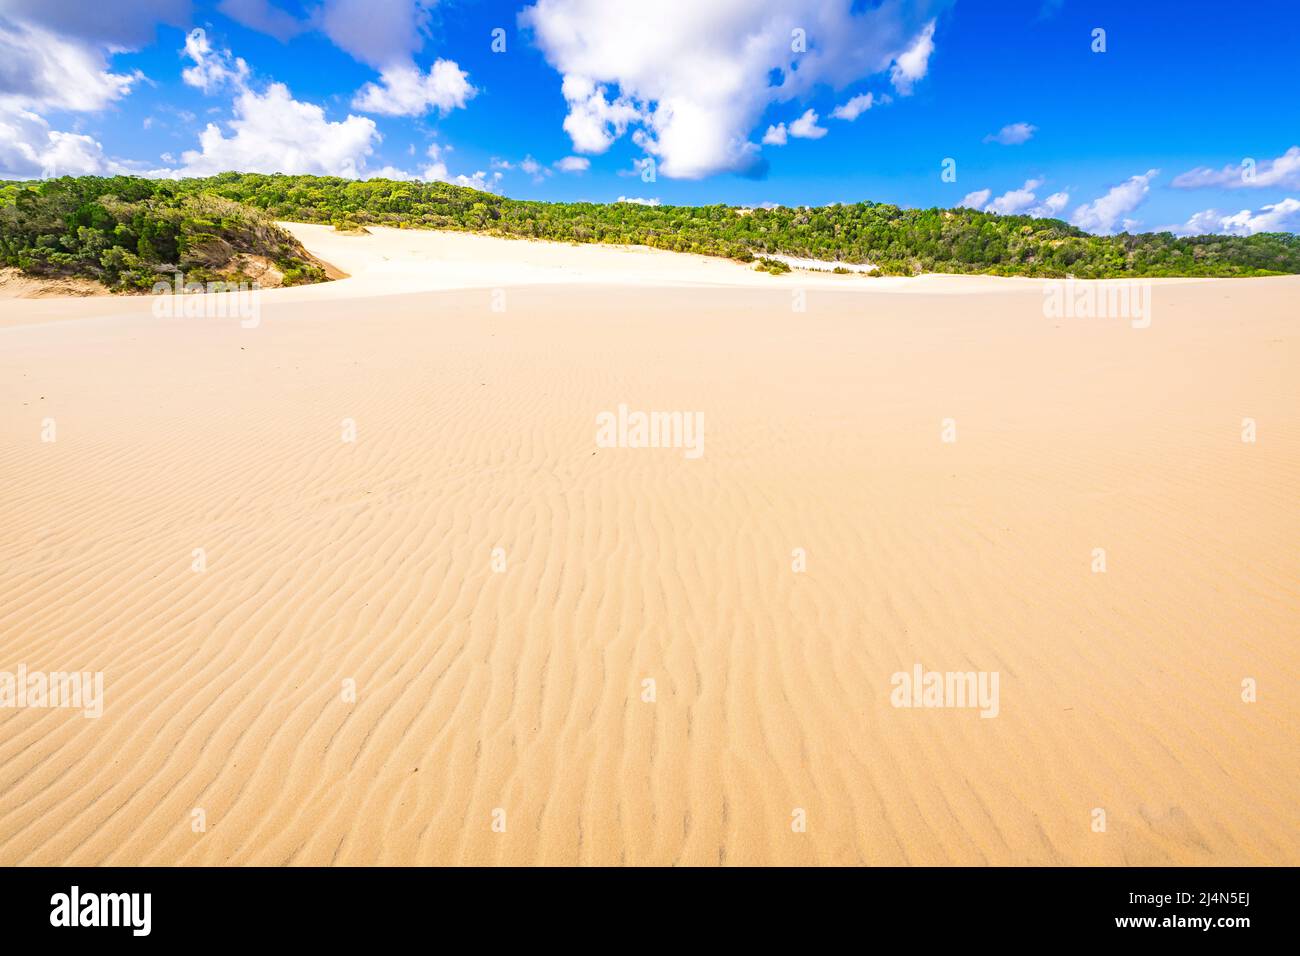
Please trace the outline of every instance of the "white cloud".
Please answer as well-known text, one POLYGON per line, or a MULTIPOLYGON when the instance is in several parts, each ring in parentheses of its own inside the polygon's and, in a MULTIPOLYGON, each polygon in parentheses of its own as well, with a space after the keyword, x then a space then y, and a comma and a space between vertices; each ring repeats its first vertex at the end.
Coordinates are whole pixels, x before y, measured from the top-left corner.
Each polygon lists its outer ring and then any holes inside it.
POLYGON ((245 88, 233 101, 234 118, 228 122, 232 135, 225 135, 217 124, 209 124, 200 135, 200 149, 182 153, 183 175, 207 175, 229 170, 252 172, 330 175, 355 178, 364 173, 366 157, 370 155, 379 135, 372 119, 351 115, 339 123, 327 120, 321 106, 294 100, 283 83, 272 83, 262 95, 245 88))
POLYGON ((552 170, 544 166, 529 153, 518 164, 518 169, 530 177, 534 183, 540 183, 547 177, 552 176, 552 170))
POLYGON ((193 60, 195 65, 182 71, 182 79, 186 84, 200 89, 205 93, 211 93, 226 85, 241 87, 246 83, 250 70, 242 58, 233 57, 229 50, 214 50, 202 28, 196 28, 187 34, 182 54, 193 60))
POLYGON ((127 172, 121 165, 105 157, 101 144, 89 136, 53 130, 47 121, 31 111, 0 109, 0 179, 32 179, 71 175, 94 175, 127 172))
MULTIPOLYGON (((427 155, 431 162, 422 168, 418 176, 404 175, 404 178, 419 179, 429 182, 439 181, 488 192, 499 192, 503 174, 498 171, 490 174, 485 171, 477 171, 468 176, 463 174, 454 175, 450 173, 444 157, 453 151, 453 147, 433 142, 427 149, 427 155)), ((393 175, 386 178, 398 178, 393 175)))
POLYGON ((444 153, 452 151, 452 147, 445 147, 435 142, 429 145, 426 152, 427 156, 432 162, 423 168, 419 177, 427 181, 439 181, 450 182, 451 178, 446 164, 443 158, 444 153))
POLYGON ((819 115, 811 108, 787 126, 784 122, 768 127, 762 138, 762 143, 766 145, 783 146, 787 144, 789 137, 812 139, 819 139, 826 135, 828 131, 825 127, 818 126, 819 115))
POLYGON ((527 154, 523 159, 516 162, 502 159, 494 159, 491 164, 494 169, 509 171, 517 169, 532 178, 533 182, 539 183, 552 174, 552 170, 544 166, 534 158, 531 154, 527 154))
POLYGON ((1116 231, 1115 226, 1121 223, 1126 231, 1137 225, 1135 220, 1124 218, 1144 201, 1150 190, 1150 183, 1160 172, 1156 169, 1152 169, 1143 174, 1134 176, 1109 190, 1105 195, 1077 207, 1071 219, 1072 224, 1089 232, 1109 234, 1116 231))
POLYGON ((1010 190, 993 199, 990 188, 969 192, 958 204, 958 208, 972 208, 1004 215, 1026 215, 1038 218, 1054 218, 1069 202, 1069 193, 1062 191, 1056 192, 1039 201, 1037 193, 1044 181, 1040 179, 1029 179, 1020 188, 1010 190))
POLYGON ((1245 209, 1229 216, 1211 208, 1192 215, 1184 225, 1164 227, 1161 231, 1170 231, 1186 236, 1213 234, 1224 234, 1246 236, 1262 232, 1300 232, 1300 200, 1287 197, 1276 203, 1262 206, 1258 212, 1245 209))
POLYGON ((990 202, 985 211, 1008 215, 1020 214, 1031 208, 1036 202, 1035 190, 1042 185, 1042 180, 1031 179, 1026 181, 1021 188, 1008 191, 990 202))
POLYGON ((606 151, 616 138, 622 135, 630 123, 645 119, 641 110, 626 97, 618 97, 612 102, 608 100, 605 86, 596 84, 586 77, 574 75, 566 75, 562 84, 562 94, 570 107, 563 126, 578 151, 598 154, 606 151))
POLYGON ((934 49, 933 36, 936 22, 932 19, 923 29, 906 51, 897 57, 891 69, 891 81, 897 91, 902 95, 909 95, 912 91, 914 84, 925 76, 928 71, 928 60, 934 49))
POLYGON ((379 83, 366 83, 351 101, 353 108, 367 112, 393 116, 419 116, 434 108, 445 114, 453 109, 462 108, 479 91, 467 80, 468 74, 453 61, 438 58, 426 74, 413 64, 401 64, 382 69, 379 83))
POLYGON ((804 97, 821 84, 839 88, 868 76, 890 71, 907 87, 923 74, 932 43, 934 11, 949 5, 949 0, 897 0, 857 11, 852 4, 808 0, 662 0, 654 4, 618 4, 600 0, 538 0, 519 15, 521 26, 529 28, 548 62, 563 75, 562 92, 569 109, 564 125, 578 153, 601 153, 633 126, 633 140, 658 161, 658 172, 668 177, 694 179, 724 171, 753 172, 760 168, 759 145, 749 140, 763 112, 772 104, 804 97), (807 52, 793 52, 791 36, 794 29, 806 30, 807 52))
POLYGON ((1259 212, 1253 213, 1248 210, 1243 210, 1223 220, 1223 231, 1238 235, 1249 235, 1261 232, 1300 231, 1300 200, 1293 198, 1285 198, 1278 202, 1262 206, 1259 212))
POLYGON ((561 159, 555 163, 556 168, 563 172, 573 173, 587 171, 590 167, 590 160, 584 157, 572 156, 568 156, 561 159))
POLYGON ((1292 146, 1281 156, 1274 159, 1266 159, 1254 164, 1253 169, 1245 162, 1215 170, 1205 167, 1198 167, 1175 177, 1171 184, 1177 188, 1219 187, 1232 189, 1239 188, 1260 188, 1269 187, 1300 188, 1300 146, 1292 146))
POLYGON ((1218 233, 1223 231, 1223 222, 1225 215, 1217 210, 1207 209, 1192 215, 1185 224, 1181 226, 1173 225, 1162 228, 1156 231, 1170 231, 1182 235, 1200 235, 1218 233))
POLYGON ((998 143, 1004 145, 1018 145, 1028 141, 1037 130, 1036 126, 1023 122, 1017 122, 1003 127, 996 133, 985 136, 983 142, 988 143, 998 143))
POLYGON ((367 179, 382 179, 402 181, 417 180, 419 177, 397 167, 389 166, 385 166, 377 170, 367 172, 360 178, 367 179))
POLYGON ((851 122, 870 109, 878 102, 882 104, 888 102, 889 96, 882 96, 877 100, 873 93, 858 94, 846 102, 835 107, 831 113, 831 117, 851 122))
MULTIPOLYGON (((103 22, 102 9, 88 10, 80 23, 77 36, 64 36, 55 32, 67 17, 66 5, 0 0, 0 131, 0 178, 30 178, 127 172, 126 166, 105 156, 101 143, 85 134, 55 130, 37 111, 53 110, 88 112, 100 111, 127 94, 143 75, 111 72, 108 67, 108 43, 94 39, 94 26, 112 27, 112 22, 103 22)), ((131 31, 109 30, 114 43, 125 43, 131 31)))
POLYGON ((798 138, 819 139, 826 135, 828 130, 817 125, 819 116, 811 107, 803 113, 799 118, 790 123, 788 129, 789 135, 798 138))
POLYGON ((0 108, 21 109, 54 109, 76 111, 96 111, 127 94, 141 77, 140 73, 124 74, 108 72, 105 54, 97 47, 58 35, 41 28, 0 19, 0 108))
POLYGON ((657 198, 647 198, 619 196, 617 202, 654 207, 661 205, 661 201, 657 198))
POLYGON ((1049 195, 1040 206, 1035 208, 1030 214, 1040 218, 1055 218, 1066 206, 1070 199, 1068 192, 1061 191, 1049 195))
POLYGON ((464 106, 478 91, 468 80, 468 74, 453 60, 438 58, 426 73, 415 63, 415 56, 423 47, 429 30, 430 12, 437 0, 325 0, 314 21, 336 45, 359 61, 376 69, 380 75, 378 82, 367 82, 354 96, 351 107, 365 112, 391 116, 420 116, 435 108, 443 114, 464 106))
POLYGON ((496 193, 500 188, 499 184, 502 177, 502 173, 495 173, 489 176, 483 171, 476 171, 472 176, 458 175, 452 179, 447 181, 457 185, 482 191, 496 193))

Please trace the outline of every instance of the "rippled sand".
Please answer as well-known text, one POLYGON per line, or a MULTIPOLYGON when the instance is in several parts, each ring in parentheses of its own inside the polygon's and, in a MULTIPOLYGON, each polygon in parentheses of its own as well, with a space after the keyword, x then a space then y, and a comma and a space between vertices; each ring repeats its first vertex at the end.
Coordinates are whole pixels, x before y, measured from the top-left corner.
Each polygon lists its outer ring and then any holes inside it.
POLYGON ((652 252, 382 230, 360 237, 295 226, 309 248, 353 277, 317 288, 266 291, 256 329, 229 319, 157 319, 145 298, 0 301, 0 669, 103 671, 104 715, 0 707, 0 863, 1285 864, 1300 864, 1300 623, 1300 389, 1295 278, 1156 283, 1150 329, 1116 319, 1045 319, 1041 283, 1024 280, 759 275, 736 264, 652 252), (704 455, 692 461, 679 449, 597 447, 596 415, 619 407, 703 413, 704 455), (891 677, 914 668, 999 674, 999 711, 891 707, 891 677))

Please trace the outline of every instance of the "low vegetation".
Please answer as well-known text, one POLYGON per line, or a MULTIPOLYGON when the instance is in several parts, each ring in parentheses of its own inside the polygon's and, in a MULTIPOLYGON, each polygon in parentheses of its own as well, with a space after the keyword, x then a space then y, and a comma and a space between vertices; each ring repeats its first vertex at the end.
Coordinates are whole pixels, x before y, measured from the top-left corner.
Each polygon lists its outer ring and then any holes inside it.
POLYGON ((239 282, 285 285, 324 281, 325 271, 296 240, 259 209, 178 183, 123 177, 104 178, 84 177, 0 186, 0 260, 31 275, 52 278, 85 278, 97 280, 115 291, 148 291, 158 282, 173 284, 178 273, 186 283, 239 282))

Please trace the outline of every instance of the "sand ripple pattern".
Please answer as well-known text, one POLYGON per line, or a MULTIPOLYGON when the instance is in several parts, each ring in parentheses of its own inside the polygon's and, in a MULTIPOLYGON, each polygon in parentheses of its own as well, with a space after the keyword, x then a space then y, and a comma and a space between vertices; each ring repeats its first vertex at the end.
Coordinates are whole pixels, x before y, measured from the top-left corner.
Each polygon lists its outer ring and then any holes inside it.
POLYGON ((493 313, 486 289, 320 300, 267 297, 262 326, 154 320, 143 306, 107 317, 0 328, 0 668, 103 671, 107 709, 98 721, 60 710, 0 709, 0 864, 1299 864, 1300 646, 1296 280, 1160 285, 1150 330, 1106 320, 1044 320, 1036 290, 966 297, 815 291, 795 314, 787 282, 760 289, 511 288, 506 313, 493 313), (891 708, 890 675, 918 663, 935 670, 998 670, 1001 714, 891 708), (706 453, 595 447, 595 414, 618 406, 704 412, 706 453), (1090 572, 1092 548, 1107 548, 1108 573, 1090 572), (1258 420, 1258 442, 1240 441, 1242 417, 1258 420), (1259 702, 1240 701, 1244 677, 1258 680, 1259 702), (958 441, 940 442, 942 418, 956 419, 958 441), (58 441, 40 442, 43 418, 57 420, 58 441), (1107 833, 1091 831, 1093 807, 1107 810, 1107 833), (808 571, 792 573, 792 549, 806 549, 808 571), (356 421, 357 442, 341 442, 341 420, 356 421), (206 550, 207 571, 190 570, 195 548, 206 550))

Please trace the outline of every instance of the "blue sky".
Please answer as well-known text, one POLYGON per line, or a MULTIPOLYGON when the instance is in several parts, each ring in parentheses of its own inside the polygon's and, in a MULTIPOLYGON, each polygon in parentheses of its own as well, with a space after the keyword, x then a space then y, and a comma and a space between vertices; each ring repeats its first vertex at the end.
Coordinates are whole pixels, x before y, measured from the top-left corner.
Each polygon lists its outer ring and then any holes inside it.
POLYGON ((1066 218, 1094 232, 1176 227, 1185 232, 1300 231, 1300 106, 1297 95, 1300 5, 1288 0, 1252 3, 993 0, 664 0, 651 4, 566 0, 507 3, 466 0, 118 0, 98 6, 58 0, 0 0, 0 176, 17 179, 64 173, 196 174, 224 169, 402 176, 477 184, 518 198, 607 201, 630 197, 666 203, 819 204, 869 199, 913 206, 958 205, 1066 218), (635 164, 653 160, 654 180, 646 181, 635 164), (1105 52, 1093 52, 1097 28, 1105 30, 1105 52), (944 159, 955 160, 955 177, 942 177, 944 159))

